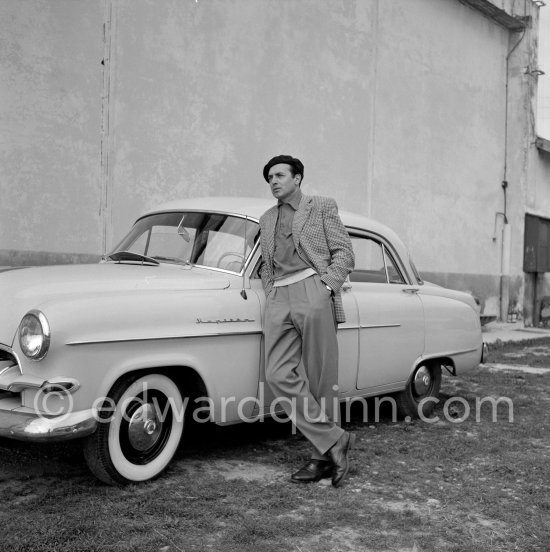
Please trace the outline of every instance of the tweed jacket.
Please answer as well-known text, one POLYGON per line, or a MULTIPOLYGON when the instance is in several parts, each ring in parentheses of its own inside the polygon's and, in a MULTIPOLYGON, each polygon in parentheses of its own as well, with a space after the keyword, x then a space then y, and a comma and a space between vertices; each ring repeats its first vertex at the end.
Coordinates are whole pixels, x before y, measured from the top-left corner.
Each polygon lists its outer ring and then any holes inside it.
MULTIPOLYGON (((292 230, 294 245, 299 256, 316 270, 322 281, 333 289, 334 295, 335 316, 338 323, 345 322, 345 317, 340 290, 347 276, 354 267, 354 255, 350 238, 338 214, 336 202, 332 198, 302 195, 299 207, 294 216, 292 230)), ((260 241, 263 259, 260 272, 266 296, 272 291, 274 279, 273 260, 275 244, 275 229, 279 210, 276 205, 264 212, 260 219, 260 241)))

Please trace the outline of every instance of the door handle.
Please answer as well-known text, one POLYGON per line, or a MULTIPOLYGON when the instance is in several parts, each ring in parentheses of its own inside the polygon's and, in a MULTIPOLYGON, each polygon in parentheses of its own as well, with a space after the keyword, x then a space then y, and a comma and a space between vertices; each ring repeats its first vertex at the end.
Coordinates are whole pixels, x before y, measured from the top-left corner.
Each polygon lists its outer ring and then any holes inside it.
POLYGON ((413 294, 417 294, 419 290, 418 288, 404 288, 401 290, 405 293, 413 294))

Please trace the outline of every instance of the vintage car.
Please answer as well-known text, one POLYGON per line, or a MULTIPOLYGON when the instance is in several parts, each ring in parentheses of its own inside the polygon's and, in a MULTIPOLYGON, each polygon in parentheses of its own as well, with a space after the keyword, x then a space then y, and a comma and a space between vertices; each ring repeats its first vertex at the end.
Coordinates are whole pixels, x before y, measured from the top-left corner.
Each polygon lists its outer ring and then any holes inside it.
MULTIPOLYGON (((92 472, 105 483, 118 484, 148 480, 161 473, 173 457, 192 413, 195 423, 208 419, 220 425, 279 416, 280 405, 264 383, 262 324, 265 297, 258 271, 260 260, 257 219, 274 201, 246 198, 204 198, 171 202, 141 216, 118 246, 97 264, 23 268, 0 273, 0 291, 3 303, 0 321, 0 437, 34 441, 82 439, 85 457, 92 472)), ((479 310, 471 295, 422 282, 399 236, 384 225, 361 216, 340 212, 353 244, 357 265, 341 290, 347 321, 339 326, 339 391, 341 400, 392 394, 401 416, 427 417, 437 400, 443 368, 456 375, 477 367, 483 355, 479 310)))

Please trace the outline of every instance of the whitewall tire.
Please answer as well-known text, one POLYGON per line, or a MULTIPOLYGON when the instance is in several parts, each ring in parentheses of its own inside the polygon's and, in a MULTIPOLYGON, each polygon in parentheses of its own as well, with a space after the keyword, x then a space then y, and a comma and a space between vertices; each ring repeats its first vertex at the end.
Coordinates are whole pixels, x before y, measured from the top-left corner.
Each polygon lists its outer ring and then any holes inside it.
POLYGON ((105 483, 121 485, 149 480, 157 476, 167 467, 178 447, 183 432, 185 407, 181 392, 173 380, 161 374, 149 374, 124 379, 115 384, 101 410, 101 416, 97 431, 86 440, 84 447, 84 455, 93 474, 105 483))

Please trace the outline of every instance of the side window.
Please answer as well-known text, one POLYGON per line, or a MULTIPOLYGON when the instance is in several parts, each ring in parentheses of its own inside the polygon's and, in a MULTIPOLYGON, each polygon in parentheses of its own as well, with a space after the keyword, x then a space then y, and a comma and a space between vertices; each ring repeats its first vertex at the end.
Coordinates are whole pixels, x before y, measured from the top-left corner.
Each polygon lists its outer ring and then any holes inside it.
POLYGON ((355 256, 355 267, 350 276, 351 282, 388 283, 405 284, 405 281, 392 257, 384 245, 372 238, 355 236, 350 236, 355 256))
POLYGON ((406 284, 406 283, 402 275, 398 269, 393 259, 385 246, 383 246, 386 263, 387 272, 390 285, 391 284, 406 284))
POLYGON ((350 236, 355 256, 355 267, 350 276, 350 280, 354 282, 387 283, 384 259, 384 253, 381 244, 369 238, 363 237, 350 236))

